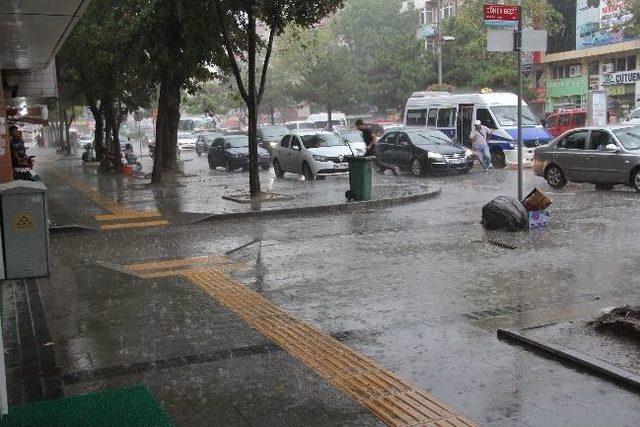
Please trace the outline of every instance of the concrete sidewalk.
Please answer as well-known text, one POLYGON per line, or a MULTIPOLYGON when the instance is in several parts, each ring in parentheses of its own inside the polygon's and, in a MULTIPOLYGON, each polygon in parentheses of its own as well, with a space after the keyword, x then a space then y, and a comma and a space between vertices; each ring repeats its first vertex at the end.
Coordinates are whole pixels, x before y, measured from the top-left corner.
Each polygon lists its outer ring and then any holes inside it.
MULTIPOLYGON (((325 209, 346 205, 345 191, 349 189, 348 176, 329 177, 323 181, 305 182, 295 175, 289 175, 277 180, 272 170, 261 172, 262 192, 276 194, 277 201, 253 201, 249 203, 240 203, 222 198, 229 196, 246 195, 248 188, 248 173, 240 171, 229 173, 223 170, 209 170, 205 156, 197 157, 195 153, 185 152, 182 166, 185 172, 177 174, 168 174, 162 185, 152 186, 148 179, 98 173, 95 169, 82 167, 81 162, 76 159, 53 161, 49 158, 38 165, 41 177, 49 188, 49 215, 53 226, 68 226, 77 225, 95 228, 99 226, 94 217, 105 214, 111 207, 109 202, 98 200, 90 192, 95 192, 119 205, 116 210, 126 209, 135 212, 159 212, 161 218, 173 224, 184 224, 211 216, 238 215, 269 211, 312 211, 316 208, 325 209)), ((432 197, 438 193, 440 179, 426 179, 417 180, 406 177, 381 176, 374 173, 372 195, 373 201, 388 201, 392 204, 432 197)), ((151 169, 151 158, 142 158, 146 171, 151 169)))

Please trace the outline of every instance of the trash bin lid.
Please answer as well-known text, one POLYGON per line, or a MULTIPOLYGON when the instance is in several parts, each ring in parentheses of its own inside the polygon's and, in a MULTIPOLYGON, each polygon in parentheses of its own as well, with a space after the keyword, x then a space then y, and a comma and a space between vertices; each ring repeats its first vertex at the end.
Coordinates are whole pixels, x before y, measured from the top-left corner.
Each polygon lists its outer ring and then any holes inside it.
POLYGON ((0 194, 22 194, 45 193, 46 191, 46 186, 41 182, 37 182, 22 180, 16 180, 6 183, 0 185, 0 194))

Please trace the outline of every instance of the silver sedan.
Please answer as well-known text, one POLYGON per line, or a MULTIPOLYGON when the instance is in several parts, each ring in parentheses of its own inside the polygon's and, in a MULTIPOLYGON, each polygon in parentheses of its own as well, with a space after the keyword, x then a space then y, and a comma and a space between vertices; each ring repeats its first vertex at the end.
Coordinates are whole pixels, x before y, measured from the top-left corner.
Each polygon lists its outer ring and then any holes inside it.
POLYGON ((640 193, 640 125, 616 125, 605 127, 591 127, 577 128, 564 133, 547 145, 536 149, 533 170, 536 175, 543 176, 552 188, 563 188, 568 181, 592 183, 599 189, 608 190, 619 184, 633 187, 636 191, 640 193))

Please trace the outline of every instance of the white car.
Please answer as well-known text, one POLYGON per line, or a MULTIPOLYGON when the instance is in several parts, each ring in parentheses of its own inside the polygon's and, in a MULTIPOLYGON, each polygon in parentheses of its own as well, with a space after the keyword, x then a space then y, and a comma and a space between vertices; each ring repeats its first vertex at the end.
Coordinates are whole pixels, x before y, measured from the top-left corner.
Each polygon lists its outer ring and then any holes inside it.
POLYGON ((367 147, 362 135, 362 133, 358 130, 341 130, 334 132, 339 136, 349 143, 352 150, 354 156, 365 156, 367 149, 367 147))
POLYGON ((178 139, 177 146, 182 150, 195 150, 196 147, 197 135, 190 132, 178 132, 178 139))
POLYGON ((292 133, 284 136, 279 144, 274 148, 272 155, 275 174, 279 178, 283 177, 286 172, 299 174, 303 174, 306 180, 312 180, 318 177, 348 173, 349 166, 346 158, 353 155, 350 147, 335 133, 323 131, 303 131, 305 132, 292 133))
POLYGON ((637 109, 632 110, 628 117, 626 118, 625 123, 632 124, 640 124, 640 108, 635 108, 637 109))
POLYGON ((292 121, 290 122, 286 122, 285 125, 289 130, 294 131, 299 131, 312 130, 317 128, 313 122, 305 121, 292 121))

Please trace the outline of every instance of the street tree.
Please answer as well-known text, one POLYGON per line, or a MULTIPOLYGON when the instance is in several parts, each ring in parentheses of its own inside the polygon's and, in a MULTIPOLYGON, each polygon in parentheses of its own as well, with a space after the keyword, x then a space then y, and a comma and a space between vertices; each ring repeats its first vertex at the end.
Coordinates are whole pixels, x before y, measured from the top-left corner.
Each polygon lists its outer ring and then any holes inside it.
MULTIPOLYGON (((163 171, 176 168, 176 157, 177 135, 180 116, 181 96, 182 90, 194 91, 198 83, 213 78, 212 68, 224 69, 227 63, 227 59, 221 43, 211 1, 193 0, 126 0, 129 15, 133 17, 133 23, 131 27, 136 33, 135 41, 145 53, 153 78, 159 83, 158 112, 156 126, 156 146, 152 178, 152 182, 157 183, 161 181, 163 171)), ((227 43, 232 50, 236 49, 236 25, 230 22, 227 26, 227 43)))
POLYGON ((242 98, 247 105, 250 164, 250 196, 257 196, 261 193, 257 147, 257 127, 259 107, 264 94, 268 76, 268 70, 275 37, 281 34, 290 23, 306 27, 313 25, 342 6, 343 0, 211 0, 215 8, 217 26, 227 54, 228 61, 242 98), (246 59, 247 75, 243 76, 240 63, 246 59), (240 37, 237 44, 233 44, 234 28, 240 28, 236 35, 240 37), (260 49, 264 49, 262 64, 258 64, 260 49), (263 32, 268 35, 262 37, 263 32))
MULTIPOLYGON (((101 158, 105 151, 112 152, 117 163, 120 159, 119 132, 120 126, 127 113, 147 106, 154 91, 154 83, 145 71, 146 58, 143 52, 132 41, 132 34, 129 30, 133 27, 133 18, 127 11, 125 0, 104 0, 91 3, 87 11, 74 30, 57 57, 60 72, 59 76, 63 94, 68 93, 72 88, 82 94, 96 122, 95 135, 95 147, 97 156, 101 158)), ((60 98, 64 102, 67 95, 60 98)))
MULTIPOLYGON (((517 87, 518 76, 516 64, 517 56, 509 52, 500 53, 496 52, 487 52, 487 31, 483 23, 483 11, 484 0, 466 0, 459 8, 456 15, 443 23, 443 29, 446 34, 455 37, 455 41, 445 43, 443 47, 443 59, 445 80, 459 87, 468 87, 481 88, 486 87, 513 90, 517 87)), ((548 0, 522 0, 524 26, 529 28, 546 29, 551 35, 562 27, 562 15, 554 9, 548 0)))
POLYGON ((232 110, 242 106, 243 102, 234 85, 225 78, 217 78, 199 84, 192 93, 183 90, 183 104, 186 111, 191 114, 204 114, 211 117, 218 117, 227 113, 232 110))
POLYGON ((306 29, 296 27, 287 33, 287 46, 289 46, 289 61, 296 60, 299 79, 293 86, 296 99, 312 102, 325 107, 328 117, 328 125, 332 128, 332 114, 335 109, 342 109, 354 104, 354 97, 356 93, 353 84, 357 76, 350 65, 351 54, 347 46, 333 30, 332 26, 325 26, 320 28, 306 29))
POLYGON ((349 58, 340 64, 343 70, 351 69, 355 71, 352 88, 359 102, 375 106, 383 113, 388 109, 400 109, 411 93, 425 86, 435 75, 431 54, 425 51, 424 46, 416 36, 416 29, 418 25, 418 15, 412 7, 407 7, 404 0, 389 0, 382 2, 378 0, 349 0, 342 11, 338 13, 333 24, 335 33, 348 46, 349 58))

